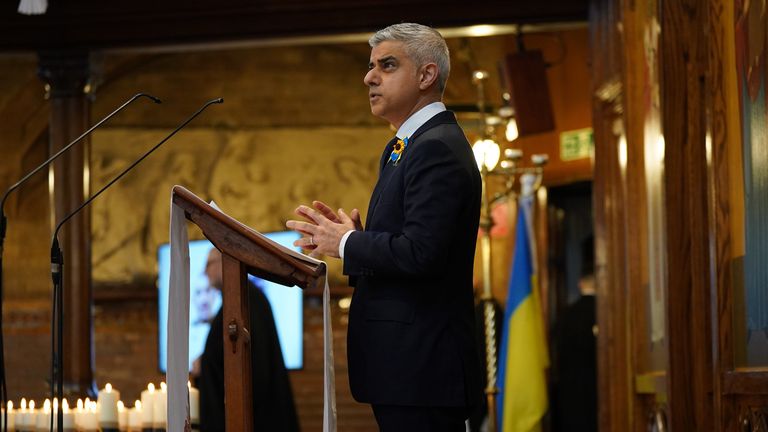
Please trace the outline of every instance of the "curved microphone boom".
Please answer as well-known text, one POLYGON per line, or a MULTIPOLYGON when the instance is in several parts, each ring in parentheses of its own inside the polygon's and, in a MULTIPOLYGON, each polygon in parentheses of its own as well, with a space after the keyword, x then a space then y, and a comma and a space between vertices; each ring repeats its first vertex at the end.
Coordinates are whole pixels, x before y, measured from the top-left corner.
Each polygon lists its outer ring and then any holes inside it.
MULTIPOLYGON (((51 271, 54 288, 53 301, 53 314, 56 325, 56 331, 52 333, 52 354, 51 358, 52 364, 51 391, 52 400, 58 397, 54 393, 54 380, 55 382, 59 401, 63 398, 63 291, 63 256, 57 236, 59 231, 63 225, 126 174, 189 123, 210 105, 224 103, 221 97, 207 102, 166 137, 136 160, 73 211, 66 216, 56 225, 53 235, 51 247, 51 271), (54 350, 54 336, 56 341, 54 350)), ((56 416, 57 430, 63 431, 63 411, 59 409, 56 416)), ((54 430, 53 423, 50 431, 54 430)))
POLYGON ((4 292, 3 291, 3 249, 7 225, 7 220, 4 210, 4 206, 10 194, 17 189, 30 178, 48 165, 100 126, 135 100, 142 97, 148 98, 160 105, 161 100, 151 95, 144 93, 138 93, 71 142, 34 169, 28 173, 6 190, 0 202, 0 402, 2 409, 3 416, 2 421, 2 430, 7 432, 7 415, 6 411, 7 403, 7 393, 4 355, 3 330, 2 316, 4 292))

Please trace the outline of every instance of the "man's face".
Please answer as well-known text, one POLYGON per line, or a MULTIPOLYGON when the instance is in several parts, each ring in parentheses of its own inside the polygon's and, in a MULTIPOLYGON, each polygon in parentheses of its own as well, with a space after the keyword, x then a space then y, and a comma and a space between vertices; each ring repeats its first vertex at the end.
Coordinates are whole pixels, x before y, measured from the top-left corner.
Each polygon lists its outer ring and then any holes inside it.
POLYGON ((419 72, 415 63, 406 55, 404 43, 396 41, 385 41, 372 48, 369 66, 369 70, 364 79, 365 85, 369 87, 369 102, 373 114, 386 120, 398 128, 411 114, 419 99, 420 94, 419 83, 419 72))
POLYGON ((210 285, 220 290, 221 290, 223 286, 222 263, 221 253, 214 247, 209 254, 207 260, 205 271, 207 277, 210 285))

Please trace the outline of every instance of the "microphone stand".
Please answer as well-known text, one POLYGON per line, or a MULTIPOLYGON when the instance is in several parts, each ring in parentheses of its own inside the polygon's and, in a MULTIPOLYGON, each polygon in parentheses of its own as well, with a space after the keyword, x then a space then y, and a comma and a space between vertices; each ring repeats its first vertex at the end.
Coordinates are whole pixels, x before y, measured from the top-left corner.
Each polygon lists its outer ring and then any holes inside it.
POLYGON ((142 93, 138 93, 96 124, 82 134, 23 177, 9 188, 4 194, 0 203, 0 402, 1 404, 0 409, 3 413, 2 424, 2 431, 7 432, 7 393, 4 354, 3 324, 2 317, 4 293, 3 288, 3 247, 5 239, 7 226, 7 220, 4 210, 5 203, 11 192, 17 189, 30 178, 55 160, 74 145, 79 142, 97 128, 135 100, 141 97, 146 97, 159 104, 161 100, 148 94, 142 93))
MULTIPOLYGON (((126 174, 189 123, 210 105, 215 103, 219 104, 224 102, 221 97, 207 102, 192 115, 161 141, 132 163, 113 179, 60 221, 55 228, 53 235, 51 249, 51 269, 54 291, 53 296, 54 318, 57 324, 55 334, 52 332, 52 367, 51 388, 52 400, 56 397, 54 387, 57 391, 59 399, 63 400, 63 283, 63 276, 64 262, 62 250, 59 246, 58 233, 61 227, 70 219, 88 205, 102 193, 126 174), (54 379, 57 384, 54 386, 54 379), (53 351, 54 346, 57 350, 53 351), (56 342, 54 345, 54 337, 56 342)), ((56 416, 56 430, 63 431, 63 411, 60 404, 56 416)), ((51 421, 51 432, 54 432, 53 415, 51 421)))

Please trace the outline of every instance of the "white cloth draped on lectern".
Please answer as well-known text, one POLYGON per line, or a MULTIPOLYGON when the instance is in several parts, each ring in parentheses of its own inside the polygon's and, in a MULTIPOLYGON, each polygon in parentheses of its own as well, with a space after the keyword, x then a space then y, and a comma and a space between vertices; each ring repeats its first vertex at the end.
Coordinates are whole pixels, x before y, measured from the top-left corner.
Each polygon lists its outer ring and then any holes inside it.
MULTIPOLYGON (((169 286, 167 351, 168 355, 167 372, 167 412, 167 432, 181 432, 186 430, 185 425, 189 423, 188 369, 189 365, 189 312, 190 300, 189 247, 186 220, 183 209, 171 202, 170 234, 171 252, 171 265, 169 286)), ((324 395, 323 432, 336 432, 336 422, 335 373, 330 308, 330 296, 327 278, 327 266, 322 262, 324 284, 323 297, 324 341, 324 395)), ((303 259, 320 262, 302 255, 303 259)))

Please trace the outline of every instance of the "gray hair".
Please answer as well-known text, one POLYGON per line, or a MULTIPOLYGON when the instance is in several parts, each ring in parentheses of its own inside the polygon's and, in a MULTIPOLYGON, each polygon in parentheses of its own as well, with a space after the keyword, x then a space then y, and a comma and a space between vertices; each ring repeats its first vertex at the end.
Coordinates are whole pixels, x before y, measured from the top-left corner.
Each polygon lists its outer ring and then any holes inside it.
POLYGON ((369 40, 369 44, 372 48, 385 41, 396 41, 404 43, 406 54, 416 63, 417 67, 421 67, 428 63, 434 62, 438 67, 438 89, 443 93, 450 71, 450 54, 445 40, 437 30, 424 25, 413 23, 402 23, 392 25, 376 32, 369 40))

